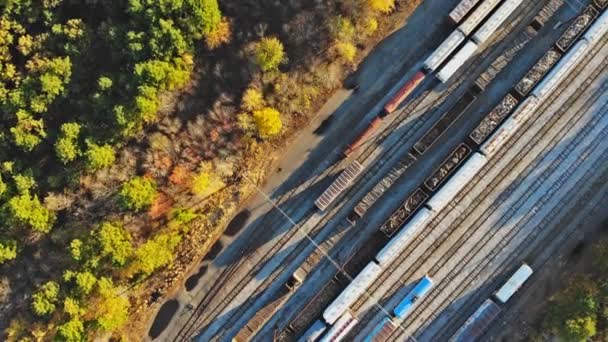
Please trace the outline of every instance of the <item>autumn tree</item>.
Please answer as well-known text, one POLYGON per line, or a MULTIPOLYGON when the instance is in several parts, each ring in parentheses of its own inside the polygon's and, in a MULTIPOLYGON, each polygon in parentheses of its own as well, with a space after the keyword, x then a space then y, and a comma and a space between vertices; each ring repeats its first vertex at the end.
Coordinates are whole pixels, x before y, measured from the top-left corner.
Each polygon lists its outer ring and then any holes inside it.
POLYGON ((563 291, 556 296, 550 304, 549 310, 545 323, 549 329, 568 341, 585 341, 594 336, 597 332, 597 320, 598 304, 596 298, 598 291, 597 287, 590 279, 583 277, 577 277, 571 281, 570 285, 563 291))
POLYGON ((221 45, 229 42, 232 34, 231 29, 230 21, 225 18, 223 18, 216 28, 210 32, 205 36, 205 42, 208 49, 213 50, 221 45))
POLYGON ((354 60, 356 55, 356 48, 352 43, 346 42, 337 42, 334 47, 337 55, 340 59, 347 63, 353 63, 354 60))
POLYGON ((394 9, 395 5, 395 0, 368 0, 369 5, 373 10, 378 11, 382 13, 388 13, 392 11, 394 9))
POLYGON ((155 181, 151 179, 143 177, 136 177, 124 183, 119 193, 120 201, 121 204, 124 208, 137 211, 141 210, 151 205, 154 201, 157 195, 155 181))
POLYGON ((44 284, 33 294, 32 299, 33 299, 32 306, 35 313, 40 316, 44 316, 52 313, 55 311, 56 305, 55 305, 58 300, 59 292, 59 286, 56 282, 50 281, 44 284))
POLYGON ((244 93, 242 97, 241 104, 241 108, 247 111, 252 111, 261 109, 265 103, 264 98, 262 93, 259 89, 251 87, 247 89, 244 93))
POLYGON ((281 132, 282 124, 280 117, 280 113, 275 109, 268 107, 253 112, 253 118, 256 124, 260 137, 265 138, 269 138, 277 135, 281 132))
POLYGON ((254 58, 256 63, 263 72, 279 69, 278 68, 286 59, 283 45, 280 40, 274 37, 265 37, 255 44, 254 49, 254 58))
POLYGON ((6 238, 1 238, 0 236, 0 265, 6 261, 14 259, 17 255, 17 243, 15 240, 6 238))
POLYGON ((102 331, 111 332, 121 327, 127 322, 128 316, 128 312, 130 305, 128 299, 123 296, 118 289, 109 278, 104 277, 99 280, 98 285, 97 298, 93 302, 91 308, 95 317, 95 322, 98 328, 102 330, 102 331))

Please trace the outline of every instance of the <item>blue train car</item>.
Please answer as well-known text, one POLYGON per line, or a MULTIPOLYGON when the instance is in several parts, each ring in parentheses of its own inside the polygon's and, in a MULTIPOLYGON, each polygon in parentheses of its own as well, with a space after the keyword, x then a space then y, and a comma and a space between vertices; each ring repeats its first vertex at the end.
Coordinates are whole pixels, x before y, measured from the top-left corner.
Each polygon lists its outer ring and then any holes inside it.
POLYGON ((403 319, 411 308, 417 300, 427 294, 433 286, 433 282, 431 278, 426 276, 420 280, 420 281, 397 306, 393 311, 396 317, 403 319))

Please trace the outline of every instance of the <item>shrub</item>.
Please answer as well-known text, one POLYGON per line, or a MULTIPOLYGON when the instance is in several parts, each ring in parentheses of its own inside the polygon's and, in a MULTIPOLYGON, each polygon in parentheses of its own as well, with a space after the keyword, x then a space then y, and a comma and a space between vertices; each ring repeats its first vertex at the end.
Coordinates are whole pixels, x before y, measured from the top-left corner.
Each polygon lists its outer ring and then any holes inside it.
POLYGON ((120 201, 121 204, 124 208, 138 211, 148 207, 153 203, 157 195, 156 188, 156 183, 152 179, 141 177, 136 177, 124 183, 119 193, 120 201))

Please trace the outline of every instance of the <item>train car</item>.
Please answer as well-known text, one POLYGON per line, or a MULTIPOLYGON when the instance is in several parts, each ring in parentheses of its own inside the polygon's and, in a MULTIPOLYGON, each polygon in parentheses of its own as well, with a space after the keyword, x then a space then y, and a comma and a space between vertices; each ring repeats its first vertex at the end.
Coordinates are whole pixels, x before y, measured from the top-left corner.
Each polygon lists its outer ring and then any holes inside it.
POLYGON ((476 43, 480 45, 490 38, 493 34, 504 22, 515 10, 522 2, 524 0, 506 0, 494 13, 475 33, 472 38, 476 43))
POLYGON ((320 210, 323 211, 346 189, 363 170, 363 166, 356 160, 351 163, 329 187, 319 196, 315 202, 316 207, 320 210))
POLYGON ((585 55, 589 48, 589 42, 582 40, 577 43, 574 46, 555 66, 532 91, 532 95, 540 99, 542 99, 554 90, 561 82, 577 65, 585 55))
POLYGON ((450 338, 449 342, 474 342, 480 337, 499 314, 501 311, 500 307, 493 301, 491 299, 487 299, 467 320, 459 330, 450 338))
POLYGON ((297 341, 298 342, 315 342, 327 329, 327 325, 321 320, 317 320, 310 327, 297 341))
POLYGON ((436 213, 440 211, 451 202, 462 189, 479 171, 486 164, 487 160, 485 156, 479 153, 474 153, 458 170, 446 184, 442 186, 438 192, 427 202, 427 207, 436 213))
POLYGON ((468 41, 450 60, 437 74, 436 76, 440 81, 444 83, 448 81, 460 67, 462 67, 469 58, 474 54, 478 47, 476 43, 472 41, 468 41))
POLYGON ((426 208, 422 208, 404 227, 404 228, 388 242, 380 252, 378 252, 375 258, 379 265, 386 268, 402 253, 409 240, 432 218, 432 212, 426 208))
POLYGON ((384 107, 384 111, 385 115, 391 114, 416 88, 425 78, 425 74, 421 71, 418 71, 410 80, 403 85, 387 103, 384 107))
POLYGON ((474 10, 458 28, 460 31, 466 35, 469 35, 488 15, 497 5, 501 0, 485 0, 474 10))
POLYGON ((524 263, 507 281, 494 295, 497 300, 503 304, 507 302, 513 295, 529 278, 533 274, 533 270, 526 264, 524 263))
POLYGON ((408 294, 395 308, 393 311, 396 317, 400 319, 404 319, 409 311, 410 311, 418 300, 426 295, 431 289, 433 285, 433 280, 429 277, 425 275, 418 283, 408 294))
POLYGON ((424 66, 427 70, 431 72, 436 70, 449 56, 465 39, 465 35, 461 32, 455 29, 442 43, 424 62, 424 66))
POLYGON ((539 100, 535 97, 528 97, 521 105, 516 108, 515 112, 500 125, 497 131, 492 134, 480 148, 480 152, 489 158, 495 154, 502 146, 517 130, 534 112, 537 108, 539 104, 539 100))
POLYGON ((426 75, 422 71, 418 71, 410 80, 406 82, 384 106, 384 114, 386 115, 390 114, 396 110, 399 106, 418 86, 425 79, 426 75))
POLYGON ((332 326, 328 331, 322 338, 319 342, 334 342, 341 341, 359 321, 349 312, 351 311, 346 311, 332 326))
POLYGON ((608 30, 608 11, 604 11, 604 12, 592 25, 584 35, 583 37, 589 44, 593 45, 597 43, 603 36, 608 30))
POLYGON ((326 323, 333 324, 367 289, 378 277, 382 271, 381 267, 373 261, 372 261, 362 270, 340 294, 323 312, 323 317, 326 323))
POLYGON ((364 340, 364 342, 383 342, 388 341, 393 332, 397 329, 397 327, 390 317, 385 316, 377 325, 375 325, 371 332, 368 334, 364 340))
POLYGON ((370 137, 377 128, 381 125, 382 119, 377 116, 372 121, 364 131, 356 138, 354 142, 350 144, 344 152, 344 156, 347 157, 355 151, 358 147, 364 143, 366 139, 370 137))
POLYGON ((569 26, 566 30, 560 37, 555 44, 557 48, 559 48, 561 52, 566 52, 571 45, 579 38, 592 22, 598 14, 598 11, 592 6, 594 5, 589 5, 569 26))
POLYGON ((420 188, 417 188, 391 215, 380 228, 380 231, 384 233, 388 237, 390 237, 403 226, 403 225, 418 208, 421 207, 429 196, 427 193, 420 188))
POLYGON ((463 0, 450 12, 449 17, 454 23, 459 23, 480 0, 463 0))

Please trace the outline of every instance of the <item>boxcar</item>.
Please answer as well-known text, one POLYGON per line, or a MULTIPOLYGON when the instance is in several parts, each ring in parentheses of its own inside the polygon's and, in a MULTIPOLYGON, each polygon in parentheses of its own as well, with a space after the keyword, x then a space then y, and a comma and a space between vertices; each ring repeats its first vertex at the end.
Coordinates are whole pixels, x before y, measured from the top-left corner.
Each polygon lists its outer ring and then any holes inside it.
POLYGON ((357 161, 352 162, 330 186, 319 196, 315 202, 315 206, 322 211, 326 209, 354 180, 361 172, 363 170, 363 166, 357 161))
POLYGON ((574 46, 543 79, 532 91, 532 95, 537 97, 542 98, 554 90, 561 82, 576 66, 584 56, 589 47, 589 42, 582 40, 575 44, 574 46))
POLYGON ((427 70, 431 71, 435 71, 448 57, 465 39, 465 35, 461 32, 455 29, 442 43, 424 62, 424 66, 427 70))
POLYGON ((431 211, 426 208, 422 208, 404 227, 399 233, 392 238, 376 256, 376 260, 382 267, 386 267, 400 255, 409 241, 431 218, 431 211))
POLYGON ((445 185, 443 185, 440 189, 427 203, 427 205, 432 211, 437 212, 441 211, 464 187, 477 173, 485 165, 487 161, 486 157, 479 153, 474 153, 460 168, 445 185))
POLYGON ((472 41, 468 41, 450 60, 437 74, 437 78, 444 83, 448 81, 460 67, 462 67, 469 58, 474 54, 478 47, 476 43, 472 41))
POLYGON ((449 17, 454 23, 459 23, 467 14, 480 0, 463 0, 450 12, 449 17))
POLYGON ((480 45, 490 38, 492 35, 504 22, 515 10, 522 2, 524 0, 506 0, 494 13, 475 33, 472 38, 476 42, 480 45))
POLYGON ((496 6, 501 0, 486 0, 479 5, 473 12, 458 28, 462 32, 466 35, 469 35, 488 15, 496 6))
POLYGON ((381 267, 373 261, 367 265, 323 312, 323 317, 327 323, 332 324, 358 299, 377 278, 382 271, 381 267))
POLYGON ((588 30, 583 37, 592 45, 596 43, 608 30, 608 11, 604 11, 604 12, 593 24, 588 30))

